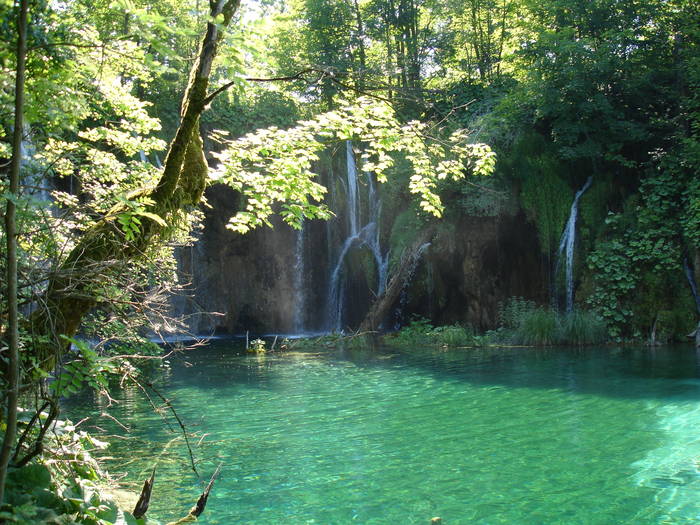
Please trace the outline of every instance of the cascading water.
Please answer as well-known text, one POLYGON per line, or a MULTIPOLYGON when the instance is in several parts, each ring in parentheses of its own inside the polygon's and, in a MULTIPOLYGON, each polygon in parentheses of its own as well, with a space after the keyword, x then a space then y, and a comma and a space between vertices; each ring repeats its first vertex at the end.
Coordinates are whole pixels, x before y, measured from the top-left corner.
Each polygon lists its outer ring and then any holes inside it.
POLYGON ((388 275, 389 253, 383 254, 380 243, 380 239, 379 224, 381 212, 381 202, 378 197, 371 174, 367 173, 368 184, 369 214, 370 217, 368 226, 372 226, 368 233, 366 243, 373 255, 376 261, 378 277, 378 283, 377 296, 381 295, 384 291, 387 283, 388 275))
POLYGON ((683 262, 685 274, 690 287, 693 298, 695 302, 698 313, 700 313, 700 295, 698 291, 697 283, 695 281, 694 272, 689 262, 687 256, 683 262))
POLYGON ((576 226, 578 211, 578 204, 581 197, 590 187, 592 183, 592 177, 589 177, 584 185, 576 194, 571 207, 570 214, 561 238, 556 261, 554 274, 555 278, 558 274, 561 263, 562 255, 565 255, 565 275, 566 297, 566 312, 570 313, 573 309, 574 290, 573 283, 573 260, 576 232, 576 226))
MULTIPOLYGON (((20 145, 22 178, 26 194, 32 196, 35 200, 45 204, 52 202, 50 179, 43 176, 44 170, 39 170, 34 164, 35 147, 30 139, 23 139, 20 145)), ((23 134, 28 136, 28 129, 23 134)))
POLYGON ((358 224, 360 220, 359 205, 359 196, 356 169, 356 164, 351 141, 346 141, 347 190, 347 210, 349 222, 349 227, 350 237, 358 236, 358 224))
POLYGON ((299 334, 304 332, 305 324, 306 297, 305 284, 305 263, 304 256, 305 234, 304 223, 296 233, 295 250, 294 278, 295 306, 293 320, 293 326, 295 333, 299 334))
POLYGON ((328 282, 327 303, 328 320, 327 327, 329 331, 341 331, 343 327, 343 316, 345 283, 343 278, 342 271, 346 257, 353 247, 365 247, 369 249, 375 259, 378 277, 376 295, 383 293, 387 285, 389 254, 383 253, 380 242, 379 221, 381 213, 381 202, 377 194, 371 174, 367 173, 368 185, 368 222, 360 228, 362 220, 360 212, 359 199, 359 191, 356 164, 351 141, 346 141, 347 190, 346 200, 347 208, 349 233, 342 245, 335 263, 332 267, 328 282))

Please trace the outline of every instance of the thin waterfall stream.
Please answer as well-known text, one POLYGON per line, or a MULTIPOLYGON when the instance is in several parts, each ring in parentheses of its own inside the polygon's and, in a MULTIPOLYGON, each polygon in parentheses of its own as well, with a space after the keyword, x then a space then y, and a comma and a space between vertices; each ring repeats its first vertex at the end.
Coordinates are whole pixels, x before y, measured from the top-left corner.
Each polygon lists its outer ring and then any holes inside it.
POLYGON ((306 281, 305 277, 306 267, 304 256, 305 236, 305 226, 303 222, 301 227, 296 233, 294 257, 294 272, 293 283, 295 295, 295 300, 293 322, 293 326, 295 333, 303 333, 305 329, 306 295, 306 281))
POLYGON ((347 191, 346 199, 348 219, 348 235, 344 240, 335 263, 331 268, 327 293, 327 306, 328 318, 327 329, 332 332, 342 331, 343 326, 345 281, 342 272, 348 253, 355 247, 365 247, 369 249, 376 263, 377 275, 377 285, 376 296, 380 295, 386 288, 388 274, 389 252, 384 253, 381 246, 380 239, 379 222, 381 214, 381 201, 378 196, 371 173, 367 173, 368 201, 368 222, 361 227, 362 219, 360 208, 359 189, 355 157, 351 141, 346 141, 347 191))
POLYGON ((573 279, 573 260, 576 237, 576 226, 578 211, 579 200, 590 187, 592 183, 592 178, 590 175, 582 188, 577 192, 571 206, 569 217, 563 232, 558 249, 554 275, 556 279, 561 263, 562 255, 565 255, 565 278, 566 300, 565 306, 567 314, 573 311, 574 290, 573 279))

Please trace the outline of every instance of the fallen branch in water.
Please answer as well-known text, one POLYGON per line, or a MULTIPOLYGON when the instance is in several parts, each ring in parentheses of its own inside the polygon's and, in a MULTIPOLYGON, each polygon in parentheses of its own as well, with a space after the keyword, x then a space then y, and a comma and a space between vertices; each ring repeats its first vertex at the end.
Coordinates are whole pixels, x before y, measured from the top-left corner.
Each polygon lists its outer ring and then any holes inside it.
POLYGON ((155 468, 154 466, 150 479, 145 480, 140 496, 132 513, 135 518, 139 519, 143 517, 147 511, 149 506, 153 486, 154 482, 155 472, 155 468))
MULTIPOLYGON (((185 426, 171 402, 156 389, 150 381, 143 381, 143 385, 147 386, 154 393, 160 398, 166 407, 170 410, 180 427, 188 450, 191 467, 195 474, 200 477, 195 465, 194 455, 189 440, 187 430, 185 426)), ((131 374, 127 374, 127 376, 144 390, 140 382, 131 374)))
MULTIPOLYGON (((219 464, 211 477, 209 482, 195 504, 186 516, 176 521, 168 523, 167 525, 179 525, 196 521, 199 516, 204 512, 208 499, 209 495, 214 483, 220 472, 221 464, 219 464)), ((154 483, 155 473, 155 468, 154 466, 150 479, 145 480, 139 499, 132 514, 136 519, 143 518, 148 510, 154 483)))
POLYGON ((221 468, 221 464, 219 464, 212 476, 207 486, 200 496, 194 507, 189 511, 188 515, 174 522, 171 522, 166 525, 179 525, 196 521, 198 517, 202 514, 205 509, 208 498, 214 482, 219 473, 221 468))

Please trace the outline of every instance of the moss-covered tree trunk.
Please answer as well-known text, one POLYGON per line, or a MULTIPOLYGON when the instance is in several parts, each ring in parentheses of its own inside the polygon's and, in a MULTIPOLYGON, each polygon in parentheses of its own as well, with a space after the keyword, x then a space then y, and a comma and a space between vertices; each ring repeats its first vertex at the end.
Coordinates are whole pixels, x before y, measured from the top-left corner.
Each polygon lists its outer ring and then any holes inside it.
POLYGON ((51 278, 41 308, 30 318, 31 330, 40 343, 34 346, 40 367, 45 370, 52 370, 66 347, 65 339, 60 336, 73 337, 77 332, 83 318, 97 303, 96 289, 118 268, 122 268, 141 256, 153 245, 167 242, 172 229, 171 225, 184 210, 200 201, 206 184, 207 170, 199 128, 200 117, 206 106, 211 69, 223 36, 241 0, 210 0, 210 19, 195 62, 192 68, 187 89, 183 98, 180 124, 168 150, 161 177, 155 188, 144 189, 140 195, 152 199, 155 204, 148 211, 159 216, 162 222, 143 217, 141 230, 134 238, 127 241, 117 222, 118 216, 128 210, 118 205, 83 235, 79 242, 51 278))
MULTIPOLYGON (((9 463, 16 436, 18 408, 19 387, 21 380, 19 358, 18 273, 16 207, 14 200, 10 198, 7 202, 5 217, 5 231, 7 246, 7 302, 8 306, 7 347, 5 375, 5 394, 6 406, 0 409, 3 414, 4 434, 0 451, 0 506, 4 503, 5 488, 9 463)), ((20 167, 22 160, 21 148, 23 121, 26 61, 27 49, 28 0, 22 0, 19 4, 17 30, 17 60, 15 86, 14 125, 12 143, 12 155, 9 179, 9 193, 16 196, 19 192, 20 167)))
POLYGON ((358 332, 373 332, 379 330, 382 324, 387 317, 391 309, 396 303, 402 291, 409 281, 419 262, 423 252, 435 233, 434 228, 428 227, 420 232, 412 244, 403 254, 386 287, 385 291, 376 299, 359 327, 358 332))

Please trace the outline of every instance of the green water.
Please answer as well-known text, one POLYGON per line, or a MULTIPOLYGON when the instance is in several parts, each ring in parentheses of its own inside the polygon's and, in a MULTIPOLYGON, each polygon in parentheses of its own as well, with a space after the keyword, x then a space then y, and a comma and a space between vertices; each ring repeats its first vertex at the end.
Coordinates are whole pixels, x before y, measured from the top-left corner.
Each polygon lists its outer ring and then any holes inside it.
MULTIPOLYGON (((221 462, 224 466, 201 522, 213 524, 426 524, 436 515, 447 525, 481 523, 544 524, 700 523, 700 358, 692 349, 507 349, 399 352, 394 350, 280 354, 260 357, 240 354, 224 342, 168 360, 168 367, 155 373, 155 381, 174 404, 193 436, 192 445, 203 479, 221 462)), ((171 432, 136 388, 115 391, 116 406, 84 397, 69 401, 67 413, 83 418, 88 404, 93 417, 81 426, 96 426, 125 438, 112 439, 110 472, 128 471, 125 482, 141 481, 155 463, 158 471, 150 517, 167 521, 192 505, 203 485, 191 470, 185 447, 176 428, 171 432), (129 429, 129 433, 98 413, 105 409, 129 429)))

